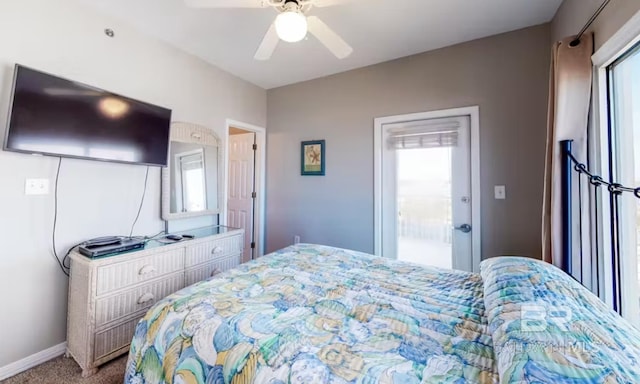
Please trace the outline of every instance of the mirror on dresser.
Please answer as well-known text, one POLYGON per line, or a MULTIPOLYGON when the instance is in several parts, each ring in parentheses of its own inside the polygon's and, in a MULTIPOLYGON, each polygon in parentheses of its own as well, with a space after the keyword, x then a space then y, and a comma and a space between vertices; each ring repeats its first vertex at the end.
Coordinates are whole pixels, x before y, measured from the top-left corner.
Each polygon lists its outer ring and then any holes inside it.
POLYGON ((162 170, 162 216, 164 220, 171 220, 206 215, 219 214, 223 205, 223 180, 222 159, 223 153, 219 138, 212 130, 200 125, 180 122, 174 122, 171 127, 171 139, 169 153, 169 166, 162 170))

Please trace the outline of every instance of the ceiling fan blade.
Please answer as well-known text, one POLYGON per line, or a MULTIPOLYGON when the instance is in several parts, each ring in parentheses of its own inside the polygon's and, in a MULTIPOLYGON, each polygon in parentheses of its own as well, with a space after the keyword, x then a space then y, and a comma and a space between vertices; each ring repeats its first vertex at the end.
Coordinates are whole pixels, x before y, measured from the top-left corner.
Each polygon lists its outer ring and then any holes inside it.
POLYGON ((269 6, 266 2, 262 0, 185 0, 186 5, 190 7, 199 8, 263 8, 269 6))
POLYGON ((313 6, 318 7, 325 7, 338 5, 342 5, 349 2, 353 1, 354 0, 311 0, 313 6))
POLYGON ((280 40, 276 32, 275 23, 272 24, 263 39, 254 57, 257 60, 265 61, 270 59, 278 44, 280 40))
POLYGON ((343 59, 349 56, 353 52, 353 48, 349 45, 338 35, 322 21, 317 16, 311 16, 307 18, 309 31, 339 59, 343 59))

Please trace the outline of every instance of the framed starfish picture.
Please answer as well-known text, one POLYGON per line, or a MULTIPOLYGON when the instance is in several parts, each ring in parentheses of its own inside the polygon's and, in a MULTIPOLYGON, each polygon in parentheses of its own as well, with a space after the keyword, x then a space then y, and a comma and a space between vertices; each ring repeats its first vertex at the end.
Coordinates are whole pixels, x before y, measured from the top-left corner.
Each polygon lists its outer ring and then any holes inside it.
POLYGON ((301 144, 301 175, 320 176, 325 176, 325 140, 317 140, 315 141, 303 141, 301 144))

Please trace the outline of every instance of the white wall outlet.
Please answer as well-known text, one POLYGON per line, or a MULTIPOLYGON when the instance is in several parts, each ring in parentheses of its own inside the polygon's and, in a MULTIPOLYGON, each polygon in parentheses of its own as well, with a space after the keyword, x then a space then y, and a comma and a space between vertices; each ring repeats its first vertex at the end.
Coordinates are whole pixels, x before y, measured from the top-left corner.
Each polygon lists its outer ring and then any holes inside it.
POLYGON ((25 195, 49 195, 49 179, 26 179, 25 186, 25 195))
POLYGON ((494 187, 494 191, 495 199, 498 200, 505 200, 506 198, 506 187, 503 185, 497 185, 494 187))
POLYGON ((294 238, 294 244, 299 244, 301 240, 300 236, 299 235, 295 235, 294 238))

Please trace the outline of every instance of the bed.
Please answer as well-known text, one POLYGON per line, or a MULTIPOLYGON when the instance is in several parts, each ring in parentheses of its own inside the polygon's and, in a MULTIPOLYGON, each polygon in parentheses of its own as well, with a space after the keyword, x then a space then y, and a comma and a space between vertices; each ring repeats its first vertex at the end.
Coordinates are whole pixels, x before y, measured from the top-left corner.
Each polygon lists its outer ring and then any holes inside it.
POLYGON ((640 382, 640 332, 609 309, 579 284, 551 265, 525 258, 507 257, 484 260, 479 274, 424 267, 347 250, 318 245, 300 244, 279 251, 178 292, 157 303, 138 324, 132 342, 125 375, 125 383, 203 383, 545 383, 625 383, 640 382))

